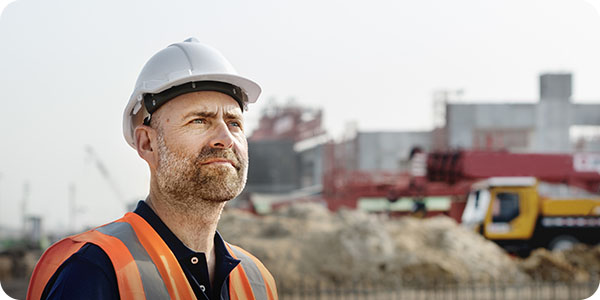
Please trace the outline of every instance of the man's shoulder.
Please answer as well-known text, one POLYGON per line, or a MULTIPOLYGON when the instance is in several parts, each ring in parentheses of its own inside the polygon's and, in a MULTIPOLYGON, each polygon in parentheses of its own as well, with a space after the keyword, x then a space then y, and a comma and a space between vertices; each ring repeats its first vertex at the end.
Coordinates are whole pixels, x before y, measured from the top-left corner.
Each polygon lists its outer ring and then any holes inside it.
POLYGON ((91 243, 87 243, 80 249, 68 259, 71 260, 70 264, 85 264, 103 271, 105 273, 114 275, 114 268, 111 261, 109 257, 102 248, 96 245, 91 243))
MULTIPOLYGON (((249 252, 242 248, 238 246, 227 243, 228 247, 232 253, 237 259, 241 261, 241 265, 250 280, 251 286, 253 281, 250 277, 255 277, 254 279, 256 280, 256 276, 261 276, 263 280, 259 280, 264 284, 264 298, 276 299, 277 292, 276 283, 273 276, 270 272, 260 260, 249 252)), ((257 290, 261 290, 260 288, 257 290)))
POLYGON ((109 257, 101 248, 93 244, 86 244, 64 262, 55 273, 45 287, 43 299, 118 299, 118 287, 114 269, 109 257))
POLYGON ((256 265, 263 275, 264 276, 273 277, 260 259, 259 259, 248 251, 241 247, 230 243, 226 243, 231 251, 236 258, 242 262, 242 268, 249 263, 256 265))
POLYGON ((240 246, 226 242, 225 242, 228 247, 233 254, 240 260, 247 260, 260 261, 258 258, 245 249, 240 246))

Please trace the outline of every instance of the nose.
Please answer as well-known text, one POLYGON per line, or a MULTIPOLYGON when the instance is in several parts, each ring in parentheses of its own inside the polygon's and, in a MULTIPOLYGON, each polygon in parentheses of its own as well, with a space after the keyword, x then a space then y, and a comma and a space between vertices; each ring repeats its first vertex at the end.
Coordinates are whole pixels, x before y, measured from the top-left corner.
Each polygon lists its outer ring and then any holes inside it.
POLYGON ((227 149, 233 147, 234 141, 233 137, 227 125, 223 122, 217 125, 214 130, 215 130, 210 142, 210 146, 214 148, 227 149))

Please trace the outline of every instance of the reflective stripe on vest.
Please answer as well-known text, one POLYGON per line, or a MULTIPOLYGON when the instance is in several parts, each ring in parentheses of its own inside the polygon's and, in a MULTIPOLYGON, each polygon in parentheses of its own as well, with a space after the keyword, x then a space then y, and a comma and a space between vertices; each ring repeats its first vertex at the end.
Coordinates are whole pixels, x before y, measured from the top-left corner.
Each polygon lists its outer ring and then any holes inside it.
MULTIPOLYGON (((272 276, 260 261, 255 257, 241 248, 226 242, 226 246, 233 257, 237 259, 241 260, 241 266, 236 267, 234 270, 240 269, 240 277, 246 277, 246 287, 241 284, 235 284, 239 287, 236 289, 244 292, 242 294, 238 292, 236 298, 241 299, 251 298, 258 299, 278 300, 275 282, 272 276)), ((233 275, 229 275, 231 280, 233 275)), ((230 282, 230 286, 234 285, 230 282)))
POLYGON ((100 232, 117 238, 123 242, 131 254, 137 266, 141 279, 143 285, 143 289, 147 299, 152 300, 169 299, 169 294, 162 278, 156 266, 152 261, 148 253, 141 245, 132 227, 129 223, 121 222, 115 222, 96 229, 100 232))
POLYGON ((240 251, 235 247, 229 247, 234 257, 235 258, 241 260, 241 264, 246 276, 248 279, 253 295, 255 299, 267 299, 266 292, 266 287, 264 281, 260 272, 257 266, 253 262, 250 257, 240 251))
POLYGON ((154 229, 140 216, 134 213, 128 213, 120 220, 130 224, 134 230, 142 247, 147 251, 153 262, 161 275, 161 278, 166 279, 163 282, 167 288, 171 299, 196 299, 195 295, 179 263, 174 255, 166 244, 154 229))
POLYGON ((145 297, 139 272, 135 263, 131 263, 133 259, 126 246, 118 239, 114 237, 106 235, 95 230, 91 230, 80 234, 68 237, 56 243, 46 250, 35 267, 28 288, 27 299, 39 300, 48 282, 56 271, 62 264, 66 260, 88 242, 92 242, 103 250, 110 259, 116 272, 120 299, 128 299, 143 300, 145 297))

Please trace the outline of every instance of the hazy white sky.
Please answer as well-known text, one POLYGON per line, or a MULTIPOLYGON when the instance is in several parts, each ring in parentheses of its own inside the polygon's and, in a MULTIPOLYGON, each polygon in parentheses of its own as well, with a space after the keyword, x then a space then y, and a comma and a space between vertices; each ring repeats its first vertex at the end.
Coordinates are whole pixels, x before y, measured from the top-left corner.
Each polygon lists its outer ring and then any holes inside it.
POLYGON ((85 210, 76 217, 78 226, 99 224, 120 216, 125 209, 85 153, 85 145, 90 145, 101 158, 122 191, 125 202, 143 198, 147 192, 149 175, 145 164, 125 142, 121 132, 122 112, 141 67, 150 56, 171 43, 193 36, 221 50, 241 73, 261 83, 264 91, 258 104, 251 106, 246 119, 254 127, 261 111, 271 97, 282 103, 292 96, 298 103, 325 109, 325 125, 337 136, 347 121, 356 120, 360 130, 399 130, 430 129, 432 125, 432 93, 439 88, 463 88, 468 101, 536 101, 538 92, 538 73, 550 71, 569 71, 574 73, 574 100, 593 101, 600 98, 600 17, 590 4, 582 0, 491 0, 359 1, 163 1, 19 0, 7 5, 0 18, 0 226, 19 227, 23 182, 29 182, 28 213, 43 215, 48 228, 65 228, 68 223, 68 187, 71 182, 76 186, 76 202, 85 210))

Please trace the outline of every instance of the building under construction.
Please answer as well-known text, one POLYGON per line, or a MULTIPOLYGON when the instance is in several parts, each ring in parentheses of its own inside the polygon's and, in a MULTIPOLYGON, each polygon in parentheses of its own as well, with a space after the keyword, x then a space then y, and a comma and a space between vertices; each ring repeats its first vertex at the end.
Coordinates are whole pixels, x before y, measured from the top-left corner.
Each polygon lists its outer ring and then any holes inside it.
POLYGON ((539 79, 539 102, 529 104, 506 103, 484 104, 446 103, 446 124, 443 130, 446 141, 446 147, 452 148, 475 149, 499 149, 520 152, 551 153, 564 153, 578 151, 600 151, 600 137, 588 139, 581 139, 573 141, 573 129, 584 128, 592 128, 600 126, 600 104, 588 104, 574 103, 571 98, 572 94, 572 75, 567 73, 561 74, 542 74, 539 79))
POLYGON ((350 137, 334 143, 322 126, 323 111, 316 109, 308 109, 293 105, 270 108, 264 112, 258 128, 249 139, 250 168, 246 193, 255 195, 254 199, 268 198, 272 201, 299 199, 322 194, 328 187, 341 186, 336 192, 345 190, 349 187, 362 190, 363 195, 382 195, 386 192, 373 190, 388 185, 397 185, 408 177, 411 166, 409 161, 411 150, 416 149, 427 152, 464 149, 483 150, 498 150, 525 153, 564 153, 600 151, 600 135, 577 140, 572 139, 573 128, 600 128, 600 104, 581 104, 572 102, 572 74, 563 73, 559 74, 542 74, 539 81, 540 97, 538 103, 470 103, 448 101, 447 97, 435 103, 442 105, 442 122, 438 122, 439 127, 431 131, 405 131, 389 132, 357 131, 350 137))

